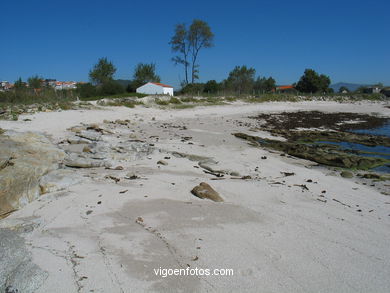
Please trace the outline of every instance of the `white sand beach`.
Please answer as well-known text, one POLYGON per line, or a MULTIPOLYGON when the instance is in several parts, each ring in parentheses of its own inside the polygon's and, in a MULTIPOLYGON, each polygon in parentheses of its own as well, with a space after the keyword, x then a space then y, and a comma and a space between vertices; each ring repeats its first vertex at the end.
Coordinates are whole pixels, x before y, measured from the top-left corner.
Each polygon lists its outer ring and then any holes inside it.
MULTIPOLYGON (((108 107, 103 110, 74 110, 23 115, 16 121, 0 121, 0 128, 20 132, 32 131, 43 133, 56 145, 73 134, 68 128, 79 125, 95 123, 112 133, 104 134, 100 140, 118 152, 110 158, 112 168, 69 168, 81 181, 60 191, 46 193, 0 221, 0 229, 15 232, 22 247, 14 251, 4 244, 10 254, 23 252, 36 269, 30 280, 20 281, 19 292, 287 292, 390 292, 390 198, 369 184, 364 185, 355 178, 343 178, 331 168, 317 167, 311 162, 283 155, 277 152, 255 147, 233 136, 233 132, 244 132, 254 135, 269 137, 267 132, 247 132, 252 122, 248 116, 258 113, 275 113, 283 111, 314 110, 330 112, 376 113, 390 118, 390 109, 382 103, 342 103, 318 102, 281 102, 201 107, 179 110, 138 107, 133 109, 122 107, 108 107), (161 276, 155 274, 154 269, 188 269, 232 269, 233 276, 161 276), (190 191, 201 182, 209 183, 225 201, 217 202, 195 197, 190 191), (205 172, 196 156, 207 157, 217 169, 228 171, 231 175, 220 178, 205 172), (151 147, 140 154, 127 155, 120 147, 126 142, 135 141, 151 147), (118 120, 131 120, 125 124, 102 122, 118 120), (281 172, 295 173, 291 176, 284 176, 281 172)), ((13 272, 13 279, 18 280, 18 273, 13 272)))

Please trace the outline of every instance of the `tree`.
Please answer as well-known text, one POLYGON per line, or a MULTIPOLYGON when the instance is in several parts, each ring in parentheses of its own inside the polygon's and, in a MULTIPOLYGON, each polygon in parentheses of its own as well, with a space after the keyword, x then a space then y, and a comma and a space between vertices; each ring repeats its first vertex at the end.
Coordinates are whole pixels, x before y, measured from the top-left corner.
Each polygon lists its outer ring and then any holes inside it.
POLYGON ((367 89, 367 87, 365 86, 361 86, 354 91, 357 93, 364 93, 367 89))
POLYGON ((42 78, 37 75, 33 76, 28 78, 28 83, 29 87, 33 89, 37 89, 41 88, 41 84, 42 78))
POLYGON ((263 77, 258 77, 254 83, 254 89, 256 92, 260 92, 262 93, 266 92, 270 92, 275 89, 276 85, 276 81, 271 77, 267 78, 263 77))
POLYGON ((204 92, 204 84, 202 83, 191 83, 186 85, 181 89, 181 93, 184 94, 202 94, 200 93, 204 92))
POLYGON ((213 46, 214 35, 211 30, 211 29, 207 23, 201 20, 195 19, 192 23, 189 29, 189 33, 188 37, 190 45, 192 58, 191 81, 193 84, 196 78, 198 80, 199 67, 196 63, 199 51, 203 48, 209 48, 213 46))
POLYGON ((15 89, 17 90, 26 88, 26 86, 24 82, 22 80, 20 76, 19 79, 15 81, 14 86, 15 89))
POLYGON ((139 85, 137 87, 142 85, 148 82, 160 82, 160 78, 156 73, 156 67, 154 63, 149 64, 139 63, 135 68, 133 76, 135 83, 139 85))
POLYGON ((175 28, 175 33, 170 42, 172 51, 180 54, 171 59, 176 64, 183 64, 185 73, 185 85, 189 84, 188 71, 189 65, 191 72, 191 83, 194 83, 199 77, 199 64, 197 64, 198 54, 202 48, 209 48, 213 46, 214 35, 211 30, 211 29, 207 23, 199 19, 195 19, 187 30, 186 24, 177 24, 175 28))
POLYGON ((89 76, 92 82, 97 85, 101 85, 109 81, 113 81, 113 77, 116 71, 116 67, 105 57, 99 59, 97 64, 94 65, 93 69, 89 72, 89 76))
POLYGON ((249 93, 253 89, 254 83, 255 69, 253 68, 248 68, 244 65, 245 66, 236 66, 229 74, 228 78, 225 83, 227 88, 229 89, 239 93, 237 94, 245 93, 249 93))
POLYGON ((180 55, 173 57, 172 60, 176 65, 179 64, 183 64, 184 68, 185 75, 185 79, 184 81, 186 86, 189 82, 188 81, 188 65, 189 67, 188 57, 190 50, 190 45, 188 41, 188 35, 186 25, 182 23, 183 24, 177 24, 175 27, 175 33, 170 42, 172 51, 174 52, 178 52, 180 55))
POLYGON ((328 92, 329 92, 329 86, 331 82, 330 78, 324 74, 318 75, 318 73, 311 69, 306 69, 303 76, 300 79, 296 86, 296 89, 301 92, 307 93, 328 92))
POLYGON ((204 86, 203 92, 204 91, 206 93, 217 93, 220 87, 220 85, 214 80, 209 80, 204 86))

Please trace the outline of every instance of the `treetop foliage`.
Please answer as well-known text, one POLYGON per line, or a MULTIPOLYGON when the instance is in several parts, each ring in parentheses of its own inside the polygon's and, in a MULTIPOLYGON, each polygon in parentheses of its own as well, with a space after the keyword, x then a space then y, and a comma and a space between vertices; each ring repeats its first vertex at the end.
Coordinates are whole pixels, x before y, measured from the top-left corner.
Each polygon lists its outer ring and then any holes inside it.
POLYGON ((138 83, 140 85, 142 85, 148 82, 159 82, 161 81, 160 77, 156 74, 156 65, 153 63, 149 64, 139 63, 135 68, 133 76, 134 81, 138 83))
POLYGON ((177 52, 179 54, 171 59, 176 64, 182 64, 184 67, 185 78, 184 83, 188 85, 189 81, 188 69, 190 69, 191 77, 191 83, 194 83, 199 77, 199 64, 196 63, 198 58, 199 51, 203 48, 209 48, 213 46, 214 35, 206 22, 195 18, 189 28, 184 24, 182 23, 175 25, 175 32, 169 43, 173 52, 177 52))
POLYGON ((41 88, 41 82, 42 78, 37 75, 31 77, 29 77, 27 81, 30 88, 34 89, 38 89, 41 88))
POLYGON ((226 84, 227 88, 239 93, 249 93, 253 88, 255 75, 256 71, 254 68, 250 67, 249 68, 245 65, 241 66, 237 66, 230 72, 228 77, 226 81, 226 84))
POLYGON ((99 59, 97 64, 95 64, 93 68, 89 73, 90 80, 95 84, 97 85, 101 85, 105 83, 113 80, 113 77, 116 71, 116 68, 111 61, 110 61, 105 57, 99 59))
POLYGON ((316 93, 320 92, 325 93, 330 92, 329 85, 330 87, 331 82, 330 78, 327 76, 323 74, 319 75, 317 72, 312 69, 306 69, 303 75, 298 82, 296 86, 296 89, 301 92, 306 93, 316 93))

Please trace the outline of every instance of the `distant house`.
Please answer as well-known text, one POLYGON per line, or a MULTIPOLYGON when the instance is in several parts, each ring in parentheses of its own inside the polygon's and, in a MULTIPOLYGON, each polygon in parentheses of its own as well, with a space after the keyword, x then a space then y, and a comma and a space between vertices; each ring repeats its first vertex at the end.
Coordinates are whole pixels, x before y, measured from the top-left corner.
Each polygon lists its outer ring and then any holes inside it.
POLYGON ((381 88, 376 86, 371 86, 373 87, 368 87, 364 89, 364 93, 370 94, 379 93, 381 92, 381 88))
POLYGON ((45 79, 44 82, 44 86, 50 87, 54 88, 56 85, 56 80, 54 79, 45 79))
POLYGON ((57 90, 61 90, 76 89, 77 87, 77 83, 72 81, 70 82, 66 82, 56 81, 54 89, 55 88, 57 90))
POLYGON ((7 91, 13 88, 14 86, 14 84, 10 83, 7 81, 0 81, 0 91, 7 91))
POLYGON ((139 93, 151 95, 158 94, 164 95, 168 95, 173 96, 173 87, 168 85, 163 84, 161 83, 149 82, 144 85, 136 89, 136 92, 139 93))
POLYGON ((276 86, 275 90, 277 91, 275 92, 291 92, 295 91, 295 89, 293 85, 282 85, 280 86, 276 86))

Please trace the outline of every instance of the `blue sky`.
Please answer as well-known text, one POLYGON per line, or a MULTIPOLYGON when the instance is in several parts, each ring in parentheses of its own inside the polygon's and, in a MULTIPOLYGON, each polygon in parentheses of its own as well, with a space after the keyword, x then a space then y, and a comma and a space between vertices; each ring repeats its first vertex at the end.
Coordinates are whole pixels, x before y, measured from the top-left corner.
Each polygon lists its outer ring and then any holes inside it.
POLYGON ((182 67, 174 65, 170 60, 173 56, 168 43, 173 33, 174 25, 181 22, 190 23, 195 17, 207 21, 215 34, 215 47, 201 51, 199 56, 200 72, 200 81, 215 79, 221 82, 236 65, 246 65, 254 67, 257 75, 274 77, 278 84, 288 84, 298 80, 306 67, 331 76, 332 82, 374 83, 379 82, 390 85, 390 0, 356 1, 335 0, 321 1, 251 1, 247 0, 235 1, 143 1, 139 0, 131 1, 87 1, 47 1, 36 1, 2 1, 0 23, 2 33, 0 44, 0 80, 14 81, 20 76, 25 79, 34 74, 59 80, 88 81, 88 72, 100 57, 107 57, 117 66, 116 78, 131 79, 136 63, 155 63, 162 82, 176 86, 184 76, 182 67))

